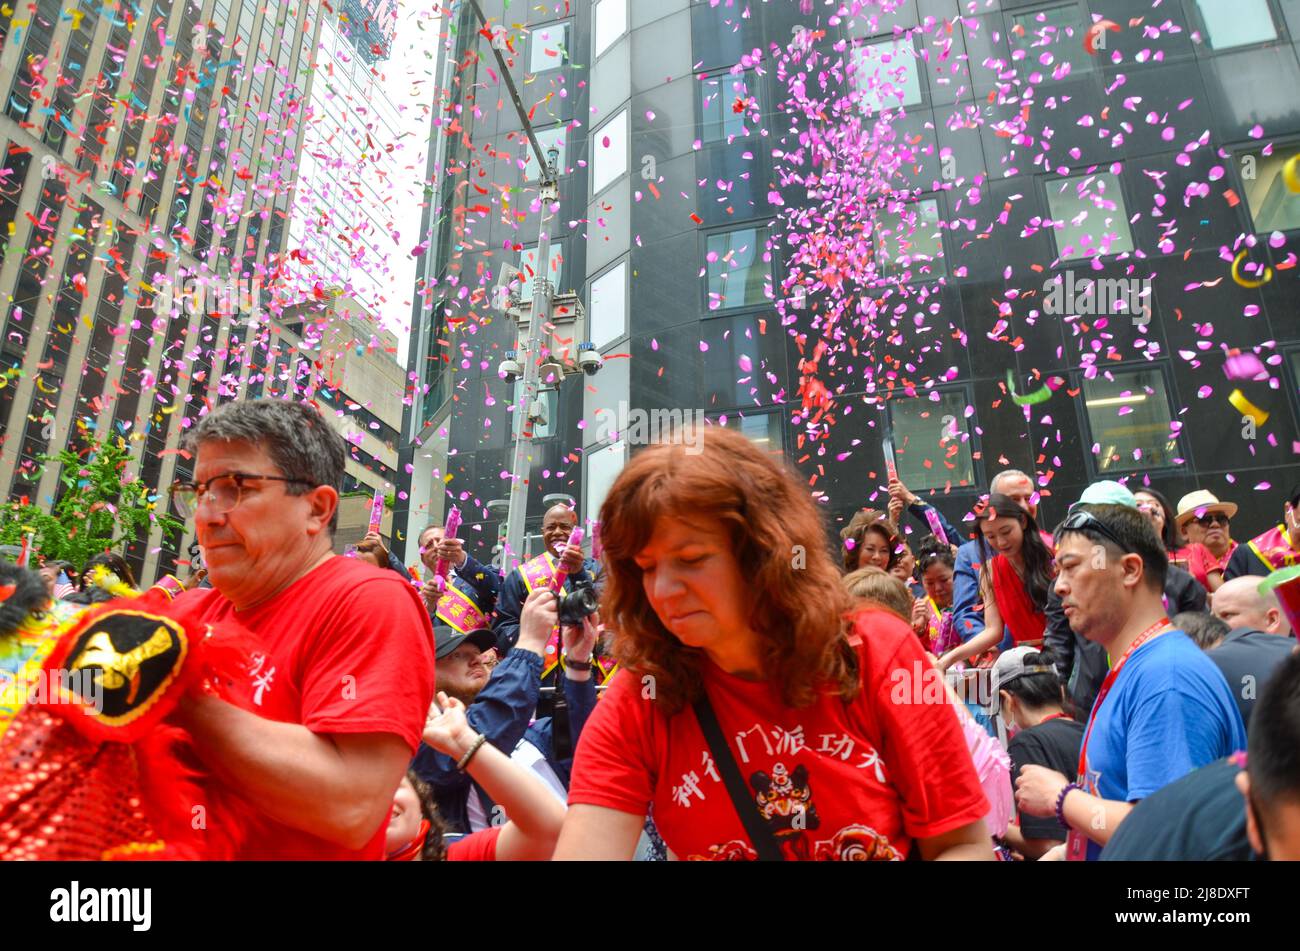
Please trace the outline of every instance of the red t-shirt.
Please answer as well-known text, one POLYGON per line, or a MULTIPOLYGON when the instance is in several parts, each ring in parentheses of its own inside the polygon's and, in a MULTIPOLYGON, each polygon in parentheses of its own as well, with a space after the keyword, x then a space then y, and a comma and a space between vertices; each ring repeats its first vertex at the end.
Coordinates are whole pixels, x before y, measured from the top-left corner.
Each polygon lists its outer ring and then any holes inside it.
POLYGON ((494 826, 471 834, 453 843, 448 847, 445 857, 446 861, 496 861, 496 850, 499 837, 504 826, 494 826))
MULTIPOLYGON (((415 755, 434 691, 433 627, 415 589, 396 574, 348 557, 333 557, 265 603, 239 613, 216 589, 197 589, 180 596, 175 603, 209 624, 233 618, 259 636, 266 653, 253 653, 250 673, 254 705, 271 704, 292 711, 292 720, 319 734, 393 733, 401 737, 415 755)), ((237 859, 383 859, 387 813, 367 847, 354 851, 262 816, 256 817, 237 859)))
MULTIPOLYGON (((856 628, 863 690, 851 705, 826 689, 812 706, 788 709, 770 683, 739 680, 706 661, 704 678, 709 698, 739 768, 788 859, 905 859, 913 838, 936 836, 983 818, 988 811, 956 714, 947 702, 893 702, 891 694, 914 696, 912 689, 900 691, 898 683, 931 669, 909 625, 891 615, 871 609, 858 616, 856 628)), ((655 824, 670 849, 679 859, 744 860, 756 857, 691 708, 669 718, 663 714, 636 673, 623 671, 615 679, 584 728, 576 753, 568 803, 596 805, 642 816, 652 804, 655 824)))

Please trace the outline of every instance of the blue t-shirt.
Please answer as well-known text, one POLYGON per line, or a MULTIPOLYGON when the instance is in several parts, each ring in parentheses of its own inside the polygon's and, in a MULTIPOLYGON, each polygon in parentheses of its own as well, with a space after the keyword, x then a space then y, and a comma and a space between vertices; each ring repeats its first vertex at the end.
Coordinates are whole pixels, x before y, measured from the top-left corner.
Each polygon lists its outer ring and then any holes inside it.
MULTIPOLYGON (((1220 670, 1186 634, 1176 629, 1156 637, 1131 654, 1100 708, 1094 708, 1095 721, 1087 744, 1086 790, 1102 799, 1131 802, 1141 800, 1194 770, 1246 747, 1245 728, 1232 694, 1220 670)), ((1088 860, 1098 860, 1103 847, 1088 841, 1088 860)))

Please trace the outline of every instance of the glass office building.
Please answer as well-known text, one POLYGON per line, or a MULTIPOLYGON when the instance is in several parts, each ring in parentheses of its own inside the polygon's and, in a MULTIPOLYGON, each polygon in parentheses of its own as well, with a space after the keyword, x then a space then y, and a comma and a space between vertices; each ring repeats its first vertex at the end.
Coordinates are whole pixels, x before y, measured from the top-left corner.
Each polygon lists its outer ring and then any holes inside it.
POLYGON ((499 527, 486 502, 508 495, 514 389, 496 371, 516 332, 490 294, 503 272, 546 270, 559 290, 579 294, 588 314, 584 333, 607 358, 598 376, 570 378, 548 400, 552 411, 533 452, 528 525, 535 531, 547 493, 571 493, 589 518, 633 447, 596 422, 619 408, 700 410, 713 422, 737 427, 799 469, 835 523, 863 505, 886 503, 881 436, 891 434, 904 480, 958 523, 998 471, 1014 467, 1037 475, 1045 524, 1052 525, 1089 482, 1112 477, 1157 487, 1173 500, 1198 487, 1240 504, 1233 534, 1242 540, 1279 521, 1284 490, 1300 479, 1295 446, 1300 339, 1295 254, 1300 240, 1300 195, 1287 186, 1286 163, 1300 152, 1299 0, 1176 0, 1154 7, 1102 0, 907 0, 891 16, 829 22, 820 4, 671 0, 576 0, 523 7, 483 3, 489 19, 527 22, 509 35, 513 72, 544 147, 560 147, 562 171, 551 261, 537 262, 536 171, 485 36, 465 3, 444 27, 430 156, 429 244, 417 289, 410 368, 418 390, 404 425, 408 464, 443 441, 448 465, 412 484, 411 525, 439 516, 447 500, 464 508, 486 556, 499 527), (870 378, 846 341, 816 371, 837 401, 834 425, 811 432, 800 407, 801 362, 813 358, 812 302, 786 283, 792 257, 774 187, 789 201, 800 196, 779 176, 789 90, 767 52, 773 42, 788 46, 801 33, 820 50, 853 61, 863 110, 894 110, 893 133, 915 153, 892 177, 896 197, 872 212, 874 272, 903 313, 877 340, 854 342, 877 370, 870 378), (1256 353, 1267 371, 1260 379, 1228 379, 1224 360, 1236 352, 1256 353), (1006 90, 1032 73, 1032 102, 1013 100, 1006 90), (1023 406, 1014 399, 1048 386, 1046 401, 1023 406), (1261 270, 1230 271, 1239 249, 1261 270), (1066 302, 1046 303, 1060 281, 1066 302))

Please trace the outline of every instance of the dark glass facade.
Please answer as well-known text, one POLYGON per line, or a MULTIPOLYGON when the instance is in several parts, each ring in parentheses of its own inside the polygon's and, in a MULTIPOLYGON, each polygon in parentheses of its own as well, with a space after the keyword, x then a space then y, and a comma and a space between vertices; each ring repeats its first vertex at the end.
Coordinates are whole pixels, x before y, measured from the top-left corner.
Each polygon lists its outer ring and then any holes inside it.
MULTIPOLYGON (((1283 493, 1300 478, 1296 446, 1298 413, 1300 196, 1289 193, 1279 169, 1300 147, 1300 0, 1249 1, 1227 19, 1195 0, 1137 5, 1110 0, 966 3, 914 0, 874 25, 816 22, 793 2, 719 6, 685 0, 626 3, 626 29, 617 12, 576 0, 527 10, 527 28, 567 37, 569 55, 525 81, 532 54, 526 39, 515 43, 516 77, 537 129, 566 124, 560 209, 552 228, 562 250, 563 284, 586 302, 591 335, 607 358, 601 374, 565 382, 548 437, 534 444, 528 525, 540 523, 543 494, 566 491, 581 500, 584 518, 618 463, 596 421, 623 402, 635 409, 696 410, 744 429, 800 469, 834 523, 862 505, 886 502, 882 436, 891 433, 912 487, 958 523, 1000 469, 1035 473, 1049 526, 1092 480, 1114 477, 1159 489, 1173 500, 1198 487, 1239 504, 1233 535, 1242 541, 1280 520, 1283 493), (873 46, 917 26, 912 65, 899 82, 906 112, 892 127, 918 154, 890 182, 919 204, 893 213, 892 233, 909 234, 910 268, 882 259, 881 273, 909 285, 889 303, 906 308, 899 330, 821 358, 817 376, 837 397, 834 425, 811 432, 800 406, 801 361, 812 357, 817 337, 803 316, 784 328, 763 281, 782 295, 790 248, 778 242, 765 262, 761 234, 782 232, 768 195, 776 182, 787 89, 767 60, 738 80, 730 71, 749 52, 789 41, 800 25, 827 31, 818 48, 873 46), (1023 105, 998 100, 999 71, 1029 68, 1048 45, 1071 71, 1036 83, 1021 148, 996 130, 1023 105), (1045 302, 1057 278, 1081 289, 1137 285, 1149 322, 1125 313, 1050 313, 1045 302), (1082 177, 1114 204, 1111 253, 1075 259, 1071 249, 1096 240, 1077 225, 1082 177), (1274 380, 1229 380, 1222 367, 1231 351, 1256 352, 1274 380), (1236 249, 1274 271, 1260 287, 1244 287, 1229 274, 1236 249), (1083 48, 1085 25, 1102 18, 1115 22, 1099 56, 1083 48), (754 98, 761 122, 740 122, 729 106, 745 93, 754 98), (1026 407, 1012 399, 1051 383, 1050 399, 1026 407), (1234 391, 1268 418, 1253 426, 1234 391), (1233 248, 1240 236, 1258 234, 1254 248, 1233 248)), ((497 527, 482 505, 507 494, 513 388, 496 375, 515 330, 484 293, 538 236, 531 192, 511 196, 508 209, 465 182, 523 188, 521 132, 485 40, 464 8, 440 60, 430 167, 430 249, 421 267, 410 366, 423 393, 408 412, 406 437, 449 412, 449 495, 482 527, 479 555, 487 555, 497 527)), ((502 18, 502 3, 484 3, 489 17, 502 18)), ((506 23, 525 16, 511 5, 506 23)))

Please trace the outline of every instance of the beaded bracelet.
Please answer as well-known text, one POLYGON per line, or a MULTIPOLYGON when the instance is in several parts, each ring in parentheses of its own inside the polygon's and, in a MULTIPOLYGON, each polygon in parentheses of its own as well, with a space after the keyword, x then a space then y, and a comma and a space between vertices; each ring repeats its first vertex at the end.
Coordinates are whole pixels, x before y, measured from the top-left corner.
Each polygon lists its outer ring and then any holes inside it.
POLYGON ((468 765, 470 761, 486 741, 486 735, 480 734, 457 763, 456 767, 458 771, 464 771, 468 765))
POLYGON ((1064 815, 1063 810, 1065 799, 1069 792, 1073 790, 1077 790, 1082 791, 1082 787, 1077 783, 1072 782, 1066 785, 1058 795, 1055 806, 1055 817, 1062 828, 1069 829, 1070 827, 1064 815))

